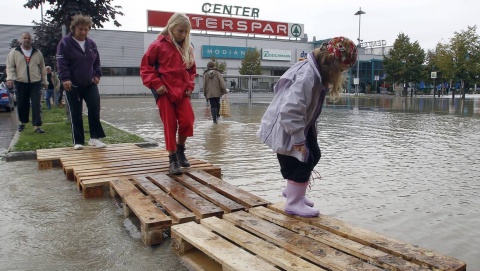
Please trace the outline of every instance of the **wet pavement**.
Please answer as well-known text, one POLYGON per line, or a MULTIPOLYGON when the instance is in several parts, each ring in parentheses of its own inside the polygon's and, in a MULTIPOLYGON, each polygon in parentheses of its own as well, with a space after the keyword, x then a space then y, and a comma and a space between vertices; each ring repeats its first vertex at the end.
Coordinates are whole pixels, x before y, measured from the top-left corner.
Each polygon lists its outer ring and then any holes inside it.
MULTIPOLYGON (((480 270, 480 233, 477 229, 480 222, 480 183, 479 154, 480 99, 457 101, 452 105, 448 99, 396 99, 389 98, 345 99, 340 103, 326 106, 319 120, 319 142, 322 149, 322 159, 316 169, 321 172, 322 179, 317 181, 308 194, 322 213, 364 228, 465 261, 469 270, 480 270)), ((141 242, 139 228, 134 219, 123 217, 121 206, 107 195, 103 198, 84 200, 73 184, 67 181, 61 169, 38 171, 35 159, 15 162, 0 161, 0 270, 187 270, 172 251, 169 241, 155 247, 147 247, 141 242)), ((207 161, 222 168, 224 180, 275 203, 284 199, 279 194, 285 182, 280 175, 275 155, 258 140, 255 134, 266 105, 231 104, 232 117, 223 119, 217 124, 212 124, 205 101, 197 100, 193 103, 196 117, 194 137, 188 140, 188 155, 207 161)), ((102 118, 115 126, 158 142, 163 149, 163 134, 157 111, 151 98, 129 98, 119 99, 102 99, 102 118)), ((15 132, 15 115, 10 114, 10 135, 15 132)), ((0 118, 7 116, 0 112, 0 118)))
POLYGON ((13 138, 14 138, 15 134, 17 131, 18 124, 16 112, 16 108, 15 107, 15 111, 9 112, 4 111, 0 111, 0 157, 5 155, 6 151, 7 152, 13 138))

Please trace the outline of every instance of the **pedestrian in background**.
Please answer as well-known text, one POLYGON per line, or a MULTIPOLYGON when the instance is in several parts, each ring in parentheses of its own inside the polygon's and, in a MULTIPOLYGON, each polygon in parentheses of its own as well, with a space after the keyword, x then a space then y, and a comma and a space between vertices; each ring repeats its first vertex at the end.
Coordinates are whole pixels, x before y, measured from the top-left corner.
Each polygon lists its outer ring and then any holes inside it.
POLYGON ((214 123, 217 123, 217 118, 220 117, 220 99, 222 95, 226 94, 226 86, 225 81, 220 71, 216 68, 216 64, 212 61, 207 62, 207 69, 203 75, 203 88, 204 96, 209 100, 211 113, 212 117, 214 123))
POLYGON ((24 32, 20 40, 21 45, 11 50, 7 56, 6 67, 7 76, 6 81, 7 87, 11 90, 14 86, 16 90, 17 108, 17 112, 20 123, 18 129, 19 133, 25 130, 25 125, 29 122, 30 108, 30 104, 32 111, 32 124, 36 133, 45 133, 41 127, 42 123, 41 108, 41 95, 42 85, 45 89, 48 85, 44 60, 43 54, 37 49, 32 46, 32 38, 30 32, 24 32))
POLYGON ((345 81, 343 73, 355 64, 357 57, 357 49, 355 43, 346 37, 336 37, 307 55, 307 59, 297 63, 284 73, 274 87, 275 96, 266 111, 261 121, 261 125, 257 134, 263 142, 276 152, 283 178, 287 180, 287 185, 282 194, 286 197, 285 213, 306 217, 314 217, 319 215, 319 210, 313 207, 313 201, 305 197, 306 192, 312 172, 320 159, 321 153, 317 140, 317 126, 316 121, 321 112, 325 97, 327 93, 333 98, 338 97, 343 88, 345 81))
POLYGON ((57 76, 55 72, 53 72, 50 66, 46 66, 47 78, 48 86, 46 89, 46 95, 45 99, 46 101, 46 105, 48 109, 51 109, 52 102, 57 106, 58 106, 57 101, 56 103, 57 97, 56 96, 60 89, 60 81, 57 76))
POLYGON ((164 29, 158 36, 156 40, 152 42, 141 60, 140 73, 144 85, 156 94, 156 102, 163 125, 166 148, 169 154, 169 168, 170 174, 182 174, 182 167, 189 167, 190 163, 185 156, 185 145, 187 138, 193 136, 194 113, 190 100, 191 93, 194 89, 194 78, 196 74, 196 66, 194 58, 193 49, 190 42, 190 37, 191 25, 188 17, 182 13, 175 13, 169 19, 167 25, 164 29))
POLYGON ((92 25, 92 20, 89 16, 79 15, 75 15, 71 23, 71 33, 63 38, 58 45, 57 50, 57 62, 60 79, 66 92, 66 99, 70 114, 72 126, 72 133, 74 149, 78 150, 83 148, 85 141, 83 118, 83 101, 85 101, 88 111, 88 118, 90 138, 88 145, 100 148, 107 147, 101 140, 105 135, 100 119, 100 98, 98 86, 102 72, 101 74, 100 58, 96 43, 91 39, 87 37, 92 25))

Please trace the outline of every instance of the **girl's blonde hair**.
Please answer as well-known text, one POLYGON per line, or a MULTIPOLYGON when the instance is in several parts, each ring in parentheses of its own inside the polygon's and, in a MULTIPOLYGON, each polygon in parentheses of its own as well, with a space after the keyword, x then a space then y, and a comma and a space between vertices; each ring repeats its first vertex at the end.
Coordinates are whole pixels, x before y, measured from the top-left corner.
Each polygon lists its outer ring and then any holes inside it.
POLYGON ((322 84, 329 89, 329 96, 334 99, 338 98, 344 87, 346 82, 340 61, 335 58, 333 54, 329 52, 322 46, 314 49, 313 53, 319 67, 320 73, 322 80, 322 84))
POLYGON ((75 29, 77 25, 86 25, 90 27, 88 28, 91 28, 93 24, 92 20, 90 16, 80 15, 82 14, 78 14, 74 16, 71 22, 70 27, 71 32, 75 32, 75 29))
POLYGON ((189 18, 183 13, 174 13, 169 19, 165 28, 159 35, 167 36, 168 35, 180 53, 185 64, 188 69, 194 64, 194 58, 193 49, 190 42, 190 38, 191 24, 189 18), (187 26, 187 32, 184 41, 180 44, 176 41, 173 35, 172 30, 175 26, 180 24, 184 24, 183 25, 187 26))

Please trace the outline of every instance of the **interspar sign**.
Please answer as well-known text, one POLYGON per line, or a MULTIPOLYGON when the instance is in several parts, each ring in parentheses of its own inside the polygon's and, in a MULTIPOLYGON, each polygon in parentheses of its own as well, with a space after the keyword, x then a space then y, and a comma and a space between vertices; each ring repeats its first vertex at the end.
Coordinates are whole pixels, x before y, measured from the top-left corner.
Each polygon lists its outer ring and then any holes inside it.
MULTIPOLYGON (((255 34, 286 37, 299 38, 303 35, 303 24, 297 24, 277 22, 266 21, 238 18, 191 14, 187 14, 192 25, 192 29, 197 30, 228 32, 251 34, 255 34)), ((147 27, 166 27, 168 20, 174 13, 170 12, 157 11, 147 10, 147 27)))

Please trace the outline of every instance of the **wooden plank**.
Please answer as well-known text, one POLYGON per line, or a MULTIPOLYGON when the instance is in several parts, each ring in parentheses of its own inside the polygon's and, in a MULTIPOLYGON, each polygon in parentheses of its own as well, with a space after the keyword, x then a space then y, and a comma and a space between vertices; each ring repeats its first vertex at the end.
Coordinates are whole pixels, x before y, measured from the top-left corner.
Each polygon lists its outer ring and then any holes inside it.
POLYGON ((231 223, 216 217, 211 217, 209 218, 203 219, 199 222, 207 227, 231 241, 261 257, 279 267, 288 271, 314 271, 312 270, 320 271, 324 269, 304 260, 297 256, 264 240, 253 235, 236 227, 231 223))
MULTIPOLYGON (((321 215, 317 218, 309 218, 295 217, 300 220, 323 229, 367 246, 369 246, 393 255, 398 256, 417 264, 429 266, 432 269, 437 270, 466 271, 466 264, 463 262, 454 258, 442 255, 432 251, 388 237, 379 234, 324 215, 321 215)), ((284 209, 284 203, 277 203, 268 207, 273 210, 285 214, 284 209)))
POLYGON ((264 207, 256 207, 249 210, 249 213, 253 214, 266 220, 288 229, 297 233, 302 234, 336 249, 357 257, 375 265, 383 268, 387 270, 408 270, 412 271, 417 270, 431 270, 416 264, 408 261, 400 257, 391 255, 387 253, 364 245, 342 237, 307 223, 303 222, 295 217, 287 216, 283 214, 264 207))
POLYGON ((224 270, 249 271, 260 271, 279 270, 279 269, 271 265, 264 260, 249 253, 213 233, 207 227, 192 222, 176 225, 171 227, 172 236, 172 246, 175 252, 177 252, 176 247, 180 245, 173 246, 173 244, 180 244, 184 242, 187 242, 198 249, 217 262, 221 264, 224 270))
POLYGON ((136 176, 131 179, 144 191, 149 195, 158 203, 173 217, 180 223, 184 223, 195 220, 195 215, 167 194, 157 186, 144 176, 136 176))
POLYGON ((84 146, 84 149, 80 150, 74 150, 73 147, 60 148, 48 149, 40 149, 36 150, 37 160, 41 161, 46 160, 58 159, 63 156, 77 156, 86 154, 91 153, 104 152, 108 152, 118 150, 126 150, 141 149, 141 148, 131 143, 125 144, 113 144, 109 145, 105 148, 97 148, 89 146, 84 146))
POLYGON ((319 265, 324 268, 337 271, 353 270, 360 271, 366 271, 383 270, 359 259, 307 237, 299 235, 289 230, 250 214, 242 211, 232 213, 224 214, 224 219, 238 226, 286 249, 319 265))
MULTIPOLYGON (((128 173, 122 174, 113 174, 109 176, 103 175, 98 177, 96 176, 88 178, 77 179, 76 183, 78 190, 82 191, 83 198, 94 198, 103 196, 103 189, 105 186, 109 186, 110 181, 116 179, 120 177, 124 177, 131 178, 137 176, 141 176, 146 174, 157 173, 163 173, 165 174, 169 171, 166 169, 157 169, 155 168, 150 170, 135 172, 135 174, 128 173)), ((203 165, 198 165, 191 168, 183 168, 184 173, 193 170, 202 170, 214 176, 221 176, 221 169, 217 167, 213 166, 203 165)))
POLYGON ((117 179, 110 182, 111 186, 118 194, 122 199, 132 210, 141 222, 143 224, 148 228, 149 227, 161 226, 164 228, 170 227, 172 224, 172 220, 165 214, 142 193, 127 179, 121 178, 123 179, 117 179))
POLYGON ((211 175, 205 172, 201 171, 191 171, 187 173, 187 174, 199 182, 209 187, 223 195, 239 203, 248 208, 259 206, 265 206, 271 203, 259 197, 226 182, 217 177, 211 175))
POLYGON ((194 213, 199 219, 208 217, 212 216, 216 216, 221 217, 224 213, 222 209, 183 186, 164 174, 153 174, 146 177, 150 180, 165 191, 171 196, 181 203, 194 213))
POLYGON ((200 195, 221 208, 226 212, 231 212, 241 210, 245 210, 245 207, 222 195, 217 192, 209 187, 206 186, 185 174, 181 174, 183 175, 170 176, 183 185, 196 193, 200 195))

